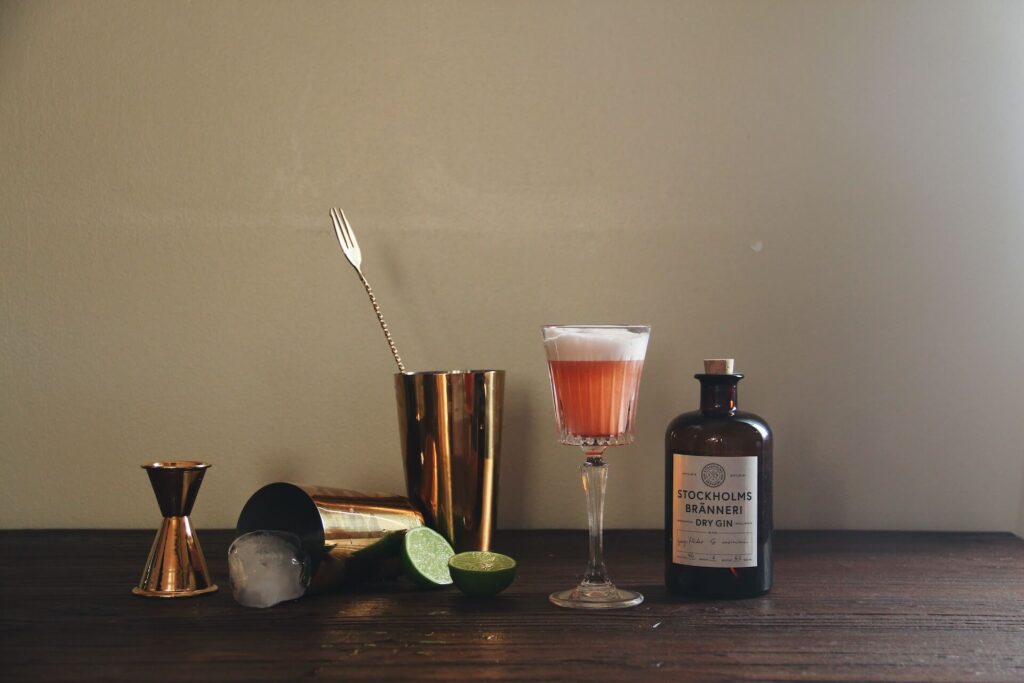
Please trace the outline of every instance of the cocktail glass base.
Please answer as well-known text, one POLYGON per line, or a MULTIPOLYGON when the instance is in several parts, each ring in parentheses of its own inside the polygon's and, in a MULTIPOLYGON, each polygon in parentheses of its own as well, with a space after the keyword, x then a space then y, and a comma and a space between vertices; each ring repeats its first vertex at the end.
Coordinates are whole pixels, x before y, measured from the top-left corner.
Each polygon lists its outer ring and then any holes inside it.
POLYGON ((619 609, 635 606, 643 602, 644 596, 638 592, 616 588, 612 583, 605 584, 582 584, 572 589, 553 593, 548 597, 552 603, 558 606, 577 609, 619 609))

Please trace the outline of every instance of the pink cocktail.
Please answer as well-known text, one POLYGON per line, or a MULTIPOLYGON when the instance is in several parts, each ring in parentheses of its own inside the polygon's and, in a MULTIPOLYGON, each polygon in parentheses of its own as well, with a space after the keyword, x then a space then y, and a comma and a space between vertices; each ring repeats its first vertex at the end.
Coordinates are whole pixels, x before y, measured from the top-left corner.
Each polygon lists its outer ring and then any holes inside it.
POLYGON ((602 555, 603 503, 607 474, 603 453, 606 447, 631 443, 634 434, 638 391, 650 330, 649 326, 551 326, 542 328, 560 443, 583 447, 586 459, 581 469, 587 502, 590 531, 590 558, 584 579, 576 588, 551 594, 550 599, 554 604, 565 607, 599 609, 628 607, 641 603, 644 597, 639 593, 616 588, 608 578, 602 555))
POLYGON ((549 372, 560 434, 563 440, 576 438, 613 439, 632 433, 635 425, 635 407, 643 364, 643 360, 549 360, 549 372))

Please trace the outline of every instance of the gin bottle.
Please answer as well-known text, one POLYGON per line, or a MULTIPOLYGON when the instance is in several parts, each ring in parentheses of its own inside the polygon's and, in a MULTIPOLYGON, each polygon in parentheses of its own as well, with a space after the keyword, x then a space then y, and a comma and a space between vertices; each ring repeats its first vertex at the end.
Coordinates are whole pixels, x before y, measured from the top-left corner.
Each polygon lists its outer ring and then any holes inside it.
POLYGON ((700 410, 681 414, 670 423, 666 432, 665 540, 666 586, 675 595, 702 598, 747 598, 767 593, 772 583, 772 433, 766 422, 756 415, 738 410, 738 383, 744 376, 733 371, 733 359, 704 360, 705 373, 695 375, 701 384, 700 410))

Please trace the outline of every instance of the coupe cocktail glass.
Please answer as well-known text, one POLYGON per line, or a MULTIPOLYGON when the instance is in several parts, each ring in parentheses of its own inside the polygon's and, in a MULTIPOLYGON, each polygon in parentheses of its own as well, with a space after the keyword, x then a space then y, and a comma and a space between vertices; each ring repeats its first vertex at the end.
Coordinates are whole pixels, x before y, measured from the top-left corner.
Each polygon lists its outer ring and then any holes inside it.
POLYGON ((593 609, 609 609, 635 606, 644 600, 640 593, 616 588, 609 578, 603 559, 603 508, 607 477, 607 465, 602 457, 605 447, 628 444, 633 441, 639 385, 650 329, 647 325, 551 325, 542 327, 560 443, 582 447, 586 459, 581 469, 589 522, 589 560, 585 576, 577 587, 549 595, 551 602, 562 607, 593 609))

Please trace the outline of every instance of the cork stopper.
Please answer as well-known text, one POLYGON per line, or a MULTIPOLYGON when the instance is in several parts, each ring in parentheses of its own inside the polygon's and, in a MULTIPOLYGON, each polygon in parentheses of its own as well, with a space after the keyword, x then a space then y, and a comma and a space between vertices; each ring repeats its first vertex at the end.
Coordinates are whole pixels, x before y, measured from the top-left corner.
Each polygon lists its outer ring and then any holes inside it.
POLYGON ((734 359, 728 358, 730 359, 703 359, 705 374, 734 374, 734 359))

